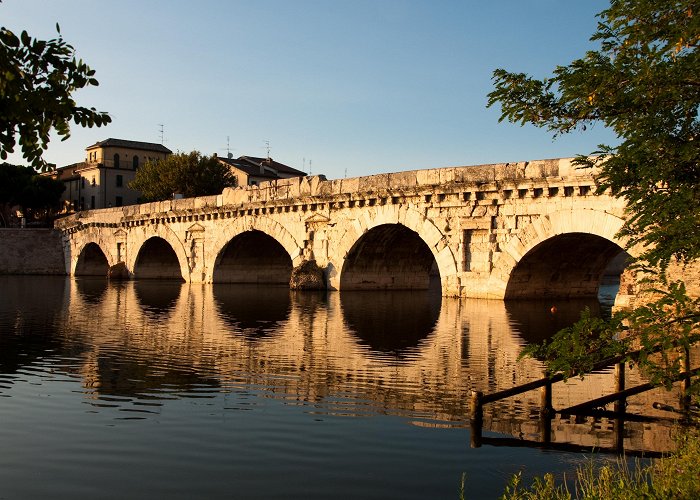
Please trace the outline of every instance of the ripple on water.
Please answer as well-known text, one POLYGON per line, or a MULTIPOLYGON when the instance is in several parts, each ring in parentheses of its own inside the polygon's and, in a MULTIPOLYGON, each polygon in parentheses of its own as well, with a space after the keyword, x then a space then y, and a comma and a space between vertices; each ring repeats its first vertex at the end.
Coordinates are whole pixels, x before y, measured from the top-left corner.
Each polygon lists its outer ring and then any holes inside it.
MULTIPOLYGON (((542 366, 534 360, 517 360, 521 348, 540 326, 552 323, 547 311, 494 301, 438 300, 418 294, 296 295, 288 291, 184 284, 54 280, 8 280, 0 276, 1 285, 18 293, 0 306, 0 443, 0 494, 9 498, 242 497, 326 498, 329 493, 364 498, 422 498, 427 490, 436 498, 454 495, 463 472, 477 480, 468 487, 476 496, 493 497, 500 493, 504 478, 524 465, 531 471, 572 467, 565 455, 525 449, 469 448, 468 420, 470 390, 490 392, 539 378, 542 366)), ((538 394, 532 393, 485 407, 486 434, 537 439, 538 394)), ((611 432, 608 421, 557 422, 554 437, 603 442, 611 432)), ((597 374, 591 386, 574 382, 555 391, 555 404, 562 407, 610 386, 610 373, 597 374)), ((665 430, 628 426, 629 442, 651 436, 664 444, 665 430)))

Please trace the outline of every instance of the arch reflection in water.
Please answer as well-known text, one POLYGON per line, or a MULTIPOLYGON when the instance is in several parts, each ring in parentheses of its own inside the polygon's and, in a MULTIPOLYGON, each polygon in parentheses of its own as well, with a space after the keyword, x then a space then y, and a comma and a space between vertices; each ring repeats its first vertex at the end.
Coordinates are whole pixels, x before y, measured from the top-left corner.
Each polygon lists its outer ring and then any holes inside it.
MULTIPOLYGON (((252 409, 260 403, 258 396, 304 406, 304 411, 329 415, 404 415, 420 425, 463 425, 469 414, 469 390, 491 393, 537 379, 542 375, 542 365, 533 359, 517 359, 524 341, 518 336, 513 317, 527 323, 530 314, 522 311, 508 315, 503 301, 458 300, 407 293, 347 292, 324 294, 289 293, 285 288, 278 289, 232 286, 186 285, 165 316, 155 318, 136 295, 136 285, 158 284, 128 282, 121 288, 109 285, 100 305, 87 304, 77 291, 72 295, 58 353, 72 358, 47 367, 52 374, 68 371, 81 375, 86 397, 97 408, 108 407, 141 417, 172 399, 204 397, 226 409, 252 409), (281 295, 284 307, 276 308, 274 294, 281 295)), ((484 429, 516 435, 539 435, 532 417, 540 404, 537 391, 487 407, 484 429)), ((566 407, 612 392, 613 376, 601 372, 585 383, 575 380, 556 388, 553 397, 556 409, 566 407)), ((604 429, 594 426, 573 429, 564 421, 556 430, 555 441, 576 440, 582 444, 599 442, 604 429)), ((648 439, 647 429, 641 425, 625 427, 631 440, 648 439)), ((630 398, 630 411, 634 413, 641 404, 630 398)), ((673 403, 662 395, 654 395, 654 401, 673 403)), ((630 385, 635 385, 638 376, 630 372, 630 385)))
POLYGON ((98 304, 102 302, 104 295, 109 283, 106 277, 98 277, 85 277, 75 278, 75 284, 79 294, 84 301, 91 304, 98 304))
POLYGON ((233 284, 213 284, 213 294, 219 315, 222 319, 235 333, 239 333, 251 340, 262 338, 270 335, 277 331, 280 324, 284 322, 289 318, 290 310, 290 289, 286 286, 233 284))
POLYGON ((522 339, 529 343, 539 343, 551 337, 559 331, 572 325, 580 319, 581 313, 587 307, 593 317, 601 317, 603 313, 600 302, 595 299, 549 300, 509 300, 504 302, 507 314, 514 331, 518 333, 522 339))
POLYGON ((440 313, 441 297, 439 293, 411 291, 356 291, 340 293, 341 306, 346 324, 357 336, 360 342, 376 352, 393 354, 398 359, 404 359, 412 352, 416 351, 424 340, 433 332, 440 313))
POLYGON ((183 282, 168 280, 139 280, 134 283, 135 294, 138 302, 146 314, 150 316, 161 317, 169 315, 175 306, 180 296, 183 286, 183 282))

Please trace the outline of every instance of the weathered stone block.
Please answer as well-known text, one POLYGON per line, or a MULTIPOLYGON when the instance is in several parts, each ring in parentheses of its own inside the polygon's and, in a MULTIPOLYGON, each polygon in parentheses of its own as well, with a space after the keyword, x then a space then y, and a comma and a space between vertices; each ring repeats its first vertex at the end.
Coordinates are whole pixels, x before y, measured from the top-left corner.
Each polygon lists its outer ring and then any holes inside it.
POLYGON ((303 262, 292 270, 290 281, 290 288, 294 290, 326 290, 326 281, 323 270, 317 265, 315 260, 309 260, 303 262))
POLYGON ((408 171, 402 172, 388 174, 389 189, 394 189, 399 188, 404 189, 408 189, 416 187, 418 183, 416 171, 408 171))

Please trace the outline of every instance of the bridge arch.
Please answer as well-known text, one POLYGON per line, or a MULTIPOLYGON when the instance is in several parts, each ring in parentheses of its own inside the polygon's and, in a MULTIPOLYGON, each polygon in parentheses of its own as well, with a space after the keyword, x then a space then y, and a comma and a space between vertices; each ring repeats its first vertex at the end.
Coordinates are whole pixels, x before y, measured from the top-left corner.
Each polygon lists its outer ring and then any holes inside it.
POLYGON ((171 229, 164 224, 150 227, 148 234, 144 231, 138 231, 134 237, 128 240, 129 250, 127 261, 127 267, 135 278, 182 279, 189 282, 190 275, 187 254, 181 241, 171 229), (156 255, 162 251, 167 254, 160 263, 162 267, 162 272, 158 270, 158 263, 156 255), (147 261, 149 270, 143 267, 147 261))
POLYGON ((494 263, 489 285, 490 295, 494 298, 539 298, 596 297, 602 276, 609 264, 625 253, 625 240, 618 238, 617 234, 625 221, 620 218, 604 211, 580 209, 555 212, 539 216, 533 220, 501 248, 500 256, 494 263))
POLYGON ((107 277, 108 272, 110 265, 110 261, 108 255, 100 244, 93 241, 89 241, 83 246, 78 255, 71 273, 75 276, 98 276, 107 277))
MULTIPOLYGON (((251 276, 252 282, 280 282, 280 276, 287 273, 291 273, 291 269, 299 265, 303 260, 302 249, 297 240, 284 226, 268 217, 262 217, 244 216, 225 226, 218 235, 211 248, 212 255, 216 256, 212 265, 206 271, 206 282, 231 282, 236 279, 230 273, 227 277, 227 271, 236 272, 233 268, 235 259, 241 257, 247 260, 254 258, 251 252, 256 245, 263 245, 258 248, 263 252, 255 258, 270 258, 270 262, 275 262, 274 269, 267 268, 265 276, 261 275, 251 276)), ((290 283, 287 275, 286 284, 290 283)))
MULTIPOLYGON (((368 252, 379 251, 382 244, 386 248, 394 241, 408 242, 410 247, 419 254, 418 261, 426 262, 429 253, 434 260, 433 273, 439 275, 443 295, 458 295, 457 282, 457 266, 456 261, 443 233, 432 221, 416 210, 403 205, 391 205, 379 206, 374 210, 364 212, 341 234, 336 243, 334 253, 329 256, 334 269, 339 269, 340 273, 329 273, 329 284, 332 289, 343 289, 344 285, 357 289, 358 279, 343 277, 344 272, 352 272, 346 260, 355 258, 363 239, 367 244, 376 247, 368 252)), ((413 288, 410 284, 402 288, 413 288)), ((427 275, 432 273, 428 269, 427 275)))

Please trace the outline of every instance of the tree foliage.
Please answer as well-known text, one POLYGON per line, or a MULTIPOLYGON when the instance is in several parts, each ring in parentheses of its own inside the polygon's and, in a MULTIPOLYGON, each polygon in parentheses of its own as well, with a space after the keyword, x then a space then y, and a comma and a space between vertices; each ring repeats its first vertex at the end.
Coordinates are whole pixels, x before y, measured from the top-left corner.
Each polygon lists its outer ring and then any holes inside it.
POLYGON ((173 194, 181 194, 185 197, 192 197, 219 194, 227 187, 232 187, 236 185, 236 178, 231 172, 229 168, 213 157, 202 156, 197 150, 189 153, 180 153, 174 154, 163 160, 148 162, 137 171, 135 178, 130 184, 131 188, 142 192, 142 201, 158 201, 172 198, 173 194))
POLYGON ((32 38, 25 30, 18 36, 7 28, 0 26, 0 158, 4 160, 14 151, 18 135, 23 156, 33 167, 45 170, 48 164, 42 159, 43 151, 48 148, 49 136, 52 129, 65 141, 70 135, 70 122, 86 127, 101 126, 111 122, 111 118, 105 113, 95 109, 78 106, 71 96, 78 89, 98 85, 98 81, 94 78, 95 72, 81 60, 76 59, 74 48, 63 40, 57 24, 58 37, 47 41, 32 38))
POLYGON ((700 60, 697 53, 700 40, 700 21, 697 2, 689 0, 612 0, 609 8, 599 14, 598 28, 591 40, 599 44, 599 48, 565 66, 558 66, 551 77, 540 79, 499 69, 494 72, 495 89, 489 94, 489 106, 500 103, 502 111, 501 120, 544 127, 555 135, 579 129, 584 130, 593 123, 601 122, 615 131, 621 141, 618 146, 602 145, 593 154, 577 157, 578 165, 600 167, 599 188, 627 199, 629 216, 621 233, 633 244, 639 243, 645 249, 642 258, 650 264, 664 266, 674 258, 688 261, 700 257, 700 160, 698 111, 700 104, 700 60))
POLYGON ((8 226, 12 207, 20 207, 23 214, 29 221, 45 219, 45 221, 51 217, 53 213, 61 208, 61 196, 65 188, 64 182, 45 176, 39 175, 33 168, 4 163, 0 165, 0 205, 5 223, 8 226))
MULTIPOLYGON (((595 365, 605 360, 619 356, 630 365, 638 365, 654 384, 670 389, 672 384, 685 369, 684 364, 686 354, 692 345, 700 341, 700 299, 689 297, 682 282, 673 282, 662 288, 654 289, 656 299, 634 309, 618 311, 607 321, 593 317, 586 310, 577 323, 558 332, 549 341, 541 345, 533 344, 523 350, 520 356, 529 356, 544 360, 550 373, 562 373, 565 377, 580 376, 590 373, 595 365)), ((700 380, 696 379, 689 389, 693 394, 700 394, 700 380)))
POLYGON ((544 345, 531 347, 523 353, 544 359, 551 373, 560 372, 568 376, 585 374, 598 361, 613 355, 625 355, 630 362, 638 363, 657 384, 668 386, 683 370, 681 353, 700 338, 700 301, 689 297, 682 282, 668 283, 664 272, 672 261, 686 263, 700 259, 700 123, 698 114, 700 107, 700 22, 697 11, 700 6, 693 0, 611 0, 609 8, 598 14, 598 27, 591 39, 600 47, 565 66, 558 66, 550 77, 540 79, 499 69, 493 75, 495 88, 489 95, 489 106, 501 104, 501 120, 545 128, 555 135, 585 129, 593 123, 602 123, 618 134, 619 146, 600 145, 597 151, 577 157, 576 163, 584 167, 599 167, 599 191, 607 190, 627 201, 627 219, 620 234, 641 252, 635 265, 656 273, 651 279, 660 287, 652 291, 654 299, 644 306, 617 314, 608 322, 584 315, 578 323, 560 332, 544 345))

